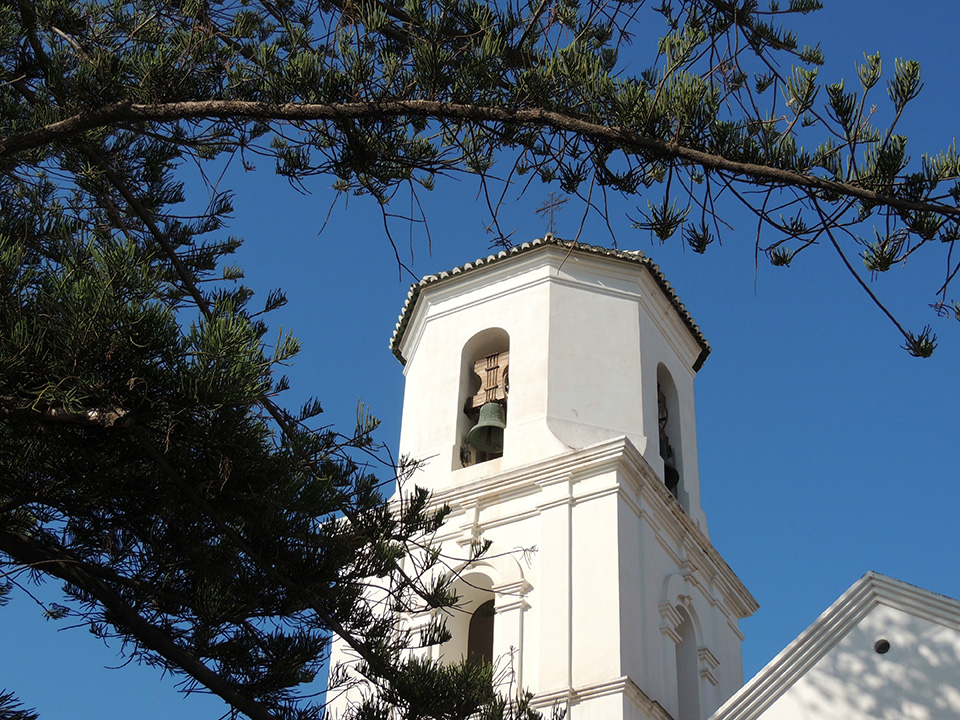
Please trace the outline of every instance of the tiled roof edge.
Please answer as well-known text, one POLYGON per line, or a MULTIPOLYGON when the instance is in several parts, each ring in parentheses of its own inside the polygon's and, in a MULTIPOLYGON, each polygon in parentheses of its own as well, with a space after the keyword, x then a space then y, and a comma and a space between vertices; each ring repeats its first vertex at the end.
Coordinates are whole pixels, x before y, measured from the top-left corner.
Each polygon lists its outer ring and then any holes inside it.
POLYGON ((391 350, 401 363, 406 364, 399 348, 414 308, 421 292, 427 287, 481 267, 546 246, 569 248, 573 247, 574 251, 633 262, 642 265, 649 271, 680 316, 702 349, 693 366, 693 371, 699 371, 711 350, 710 346, 699 327, 657 265, 641 251, 625 251, 559 239, 548 233, 545 237, 528 242, 437 274, 426 276, 411 286, 390 341, 391 350))

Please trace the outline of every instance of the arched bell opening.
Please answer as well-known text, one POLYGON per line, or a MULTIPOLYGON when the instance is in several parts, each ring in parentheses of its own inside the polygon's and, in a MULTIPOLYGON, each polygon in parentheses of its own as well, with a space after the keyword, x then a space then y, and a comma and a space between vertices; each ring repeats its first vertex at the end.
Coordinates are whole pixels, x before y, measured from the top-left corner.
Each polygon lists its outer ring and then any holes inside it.
POLYGON ((465 345, 461 355, 461 374, 456 451, 453 464, 453 470, 501 457, 503 453, 509 388, 509 336, 502 328, 489 328, 473 336, 465 345))
POLYGON ((682 481, 682 441, 680 427, 679 399, 676 386, 668 370, 661 363, 657 370, 657 393, 659 454, 664 464, 663 480, 666 487, 681 504, 686 509, 687 503, 682 481))

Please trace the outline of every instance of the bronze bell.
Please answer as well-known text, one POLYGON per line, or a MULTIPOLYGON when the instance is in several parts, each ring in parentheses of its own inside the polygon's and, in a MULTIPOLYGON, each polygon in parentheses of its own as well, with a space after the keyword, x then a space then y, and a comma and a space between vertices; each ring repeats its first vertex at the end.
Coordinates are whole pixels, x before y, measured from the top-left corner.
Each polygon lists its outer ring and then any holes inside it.
POLYGON ((666 459, 664 462, 664 484, 674 497, 678 499, 680 474, 678 470, 671 459, 666 459))
POLYGON ((481 406, 478 423, 470 431, 467 437, 469 444, 478 450, 487 453, 499 453, 503 451, 504 430, 506 426, 505 417, 506 413, 504 406, 496 402, 487 402, 481 406))

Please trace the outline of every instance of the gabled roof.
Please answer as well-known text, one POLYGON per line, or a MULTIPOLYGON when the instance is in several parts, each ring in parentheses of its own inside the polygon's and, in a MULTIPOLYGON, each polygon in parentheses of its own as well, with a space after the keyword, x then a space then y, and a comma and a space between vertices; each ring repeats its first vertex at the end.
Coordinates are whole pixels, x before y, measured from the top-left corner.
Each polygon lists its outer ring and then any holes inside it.
POLYGON ((960 634, 960 601, 909 584, 875 572, 868 572, 844 593, 809 627, 739 690, 712 716, 710 720, 752 720, 760 717, 802 678, 878 605, 890 607, 916 617, 951 629, 960 634))
POLYGON ((625 251, 584 244, 580 242, 560 240, 549 233, 544 237, 512 248, 437 274, 427 276, 411 286, 390 342, 390 348, 401 363, 406 364, 399 347, 421 292, 426 288, 494 263, 499 263, 543 247, 552 246, 569 249, 573 252, 610 258, 641 265, 651 274, 666 297, 674 307, 701 349, 692 369, 699 370, 711 350, 709 343, 657 265, 640 251, 625 251))

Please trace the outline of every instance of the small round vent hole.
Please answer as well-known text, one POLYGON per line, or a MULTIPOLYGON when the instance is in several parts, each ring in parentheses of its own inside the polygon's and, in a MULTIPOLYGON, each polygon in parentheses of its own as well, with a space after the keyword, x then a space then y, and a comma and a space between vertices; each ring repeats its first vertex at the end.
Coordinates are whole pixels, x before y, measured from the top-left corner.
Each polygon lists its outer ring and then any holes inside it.
POLYGON ((874 644, 874 649, 877 653, 882 655, 887 653, 890 649, 890 642, 885 639, 878 639, 874 644))

